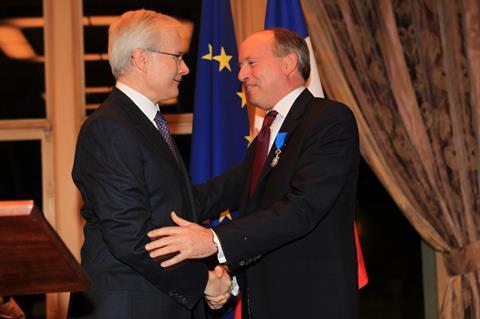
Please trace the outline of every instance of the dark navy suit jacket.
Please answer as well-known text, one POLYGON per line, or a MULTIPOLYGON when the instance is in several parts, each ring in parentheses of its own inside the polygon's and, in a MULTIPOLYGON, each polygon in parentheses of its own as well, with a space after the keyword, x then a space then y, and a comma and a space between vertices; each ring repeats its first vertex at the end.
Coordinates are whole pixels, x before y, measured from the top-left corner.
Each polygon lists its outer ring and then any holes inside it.
POLYGON ((155 228, 172 225, 170 212, 174 210, 184 218, 196 221, 191 185, 183 163, 178 163, 156 128, 132 101, 118 89, 114 88, 111 94, 98 110, 89 117, 82 127, 78 139, 73 170, 73 179, 81 193, 84 204, 81 213, 86 222, 84 229, 85 240, 82 249, 82 265, 91 279, 92 287, 89 292, 72 294, 69 318, 180 318, 203 317, 204 311, 202 296, 208 278, 207 267, 202 261, 190 261, 164 270, 158 262, 150 258, 143 246, 148 242, 147 232, 155 228))
POLYGON ((358 301, 356 252, 353 234, 354 203, 357 181, 359 157, 358 133, 355 119, 351 111, 343 104, 325 99, 314 98, 306 89, 294 102, 279 132, 288 133, 277 164, 272 168, 275 150, 275 143, 269 154, 255 191, 250 198, 249 189, 255 145, 255 140, 250 147, 243 165, 209 182, 198 189, 199 211, 221 211, 226 208, 239 209, 240 218, 215 229, 222 245, 228 264, 232 270, 240 271, 240 284, 244 297, 244 318, 263 319, 319 318, 334 319, 358 319, 358 301))

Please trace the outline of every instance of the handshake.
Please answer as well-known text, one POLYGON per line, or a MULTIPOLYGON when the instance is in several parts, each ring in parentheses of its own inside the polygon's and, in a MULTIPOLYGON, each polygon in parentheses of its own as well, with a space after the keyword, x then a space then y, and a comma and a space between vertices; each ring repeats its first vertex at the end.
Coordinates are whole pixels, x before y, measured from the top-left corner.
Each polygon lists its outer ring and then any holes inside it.
MULTIPOLYGON (((145 247, 151 258, 162 258, 161 267, 169 267, 189 259, 197 259, 207 257, 217 253, 217 246, 214 244, 212 231, 204 227, 181 218, 172 211, 171 216, 173 221, 177 226, 158 228, 147 233, 151 240, 145 247), (166 260, 164 256, 168 256, 166 260)), ((229 268, 225 265, 217 265, 213 271, 209 271, 208 280, 204 293, 205 298, 211 309, 219 309, 227 302, 230 297, 232 289, 232 281, 229 268)))
POLYGON ((204 295, 207 303, 211 309, 219 309, 227 302, 230 297, 232 288, 232 280, 227 266, 217 265, 213 271, 209 271, 208 277, 208 281, 206 287, 204 291, 204 295))

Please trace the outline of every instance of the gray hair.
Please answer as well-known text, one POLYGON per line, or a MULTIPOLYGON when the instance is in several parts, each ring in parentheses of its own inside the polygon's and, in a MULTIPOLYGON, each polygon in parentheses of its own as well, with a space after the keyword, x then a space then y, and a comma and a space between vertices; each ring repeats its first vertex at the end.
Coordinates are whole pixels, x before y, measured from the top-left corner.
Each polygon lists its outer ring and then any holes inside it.
POLYGON ((298 59, 297 68, 299 72, 302 76, 305 81, 309 78, 311 66, 310 65, 309 52, 308 47, 304 39, 300 35, 296 33, 283 28, 273 28, 268 30, 270 30, 274 33, 274 37, 275 41, 273 52, 276 56, 281 57, 291 53, 295 53, 298 59))
POLYGON ((159 26, 172 26, 179 25, 178 21, 171 17, 154 11, 141 9, 142 10, 127 11, 117 20, 110 25, 109 30, 109 41, 108 46, 109 60, 113 75, 117 79, 130 71, 131 65, 132 51, 137 48, 156 48, 159 42, 159 26))

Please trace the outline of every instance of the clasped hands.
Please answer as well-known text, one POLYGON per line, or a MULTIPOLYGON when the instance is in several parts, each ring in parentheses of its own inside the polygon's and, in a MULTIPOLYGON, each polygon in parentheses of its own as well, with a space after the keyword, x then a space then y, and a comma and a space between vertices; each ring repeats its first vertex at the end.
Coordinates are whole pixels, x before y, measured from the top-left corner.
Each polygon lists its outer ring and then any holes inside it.
POLYGON ((213 271, 209 271, 208 277, 208 281, 206 287, 204 291, 204 296, 208 305, 212 309, 219 309, 227 302, 230 297, 230 293, 232 285, 232 281, 226 266, 217 265, 213 271))
MULTIPOLYGON (((144 247, 149 253, 152 258, 163 256, 168 254, 177 253, 177 254, 161 263, 161 267, 168 267, 179 263, 187 259, 195 259, 204 258, 217 253, 217 248, 213 241, 213 235, 212 231, 206 228, 178 217, 173 211, 171 215, 173 221, 177 226, 159 228, 151 231, 147 235, 153 240, 144 247)), ((204 292, 205 298, 210 308, 215 309, 221 308, 230 298, 230 294, 232 282, 227 267, 219 265, 213 271, 209 271, 207 284, 204 292)))

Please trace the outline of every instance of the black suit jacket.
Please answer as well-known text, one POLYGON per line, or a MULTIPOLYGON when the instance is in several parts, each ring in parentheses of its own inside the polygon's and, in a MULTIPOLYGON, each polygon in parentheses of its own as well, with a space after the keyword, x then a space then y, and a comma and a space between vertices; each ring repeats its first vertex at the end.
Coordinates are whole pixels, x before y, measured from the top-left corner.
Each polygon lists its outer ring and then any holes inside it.
POLYGON ((229 266, 234 270, 244 270, 247 278, 240 283, 244 297, 244 317, 250 315, 252 319, 285 318, 317 318, 348 319, 357 318, 357 270, 355 246, 353 233, 354 202, 358 173, 359 151, 357 127, 353 114, 346 106, 337 102, 313 97, 306 89, 295 101, 279 132, 287 132, 286 143, 281 149, 278 165, 271 167, 275 151, 275 143, 270 152, 255 191, 250 198, 248 194, 254 155, 255 141, 249 148, 244 164, 198 188, 198 204, 201 211, 219 210, 238 207, 241 217, 216 229, 229 266))
POLYGON ((196 221, 190 183, 183 164, 178 163, 156 128, 130 99, 115 87, 110 95, 100 108, 89 117, 82 127, 78 139, 73 170, 73 179, 81 193, 84 203, 81 213, 86 222, 84 229, 85 240, 82 249, 82 265, 91 279, 92 288, 88 293, 73 294, 71 303, 70 318, 192 318, 191 310, 202 318, 204 311, 202 297, 208 276, 207 268, 202 261, 192 261, 164 270, 158 262, 150 258, 143 246, 148 242, 147 232, 155 228, 171 225, 170 211, 174 210, 185 218, 196 221))

